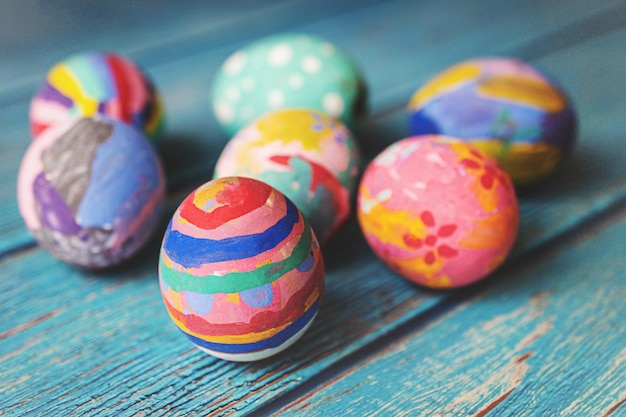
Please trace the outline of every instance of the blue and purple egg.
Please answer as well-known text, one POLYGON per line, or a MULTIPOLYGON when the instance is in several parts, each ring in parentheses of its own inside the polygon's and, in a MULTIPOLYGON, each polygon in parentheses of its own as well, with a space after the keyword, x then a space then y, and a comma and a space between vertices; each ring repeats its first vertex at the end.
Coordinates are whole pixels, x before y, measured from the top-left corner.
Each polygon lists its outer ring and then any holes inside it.
POLYGON ((546 75, 527 63, 514 59, 491 58, 470 60, 455 65, 435 76, 415 93, 408 104, 411 135, 440 134, 463 139, 496 159, 507 172, 516 185, 533 184, 550 175, 569 153, 575 142, 577 127, 576 115, 570 101, 564 92, 546 75))
POLYGON ((122 122, 104 117, 71 119, 48 129, 32 142, 21 162, 18 179, 18 201, 21 214, 29 230, 41 246, 63 261, 86 268, 101 268, 113 266, 132 256, 145 244, 157 226, 163 209, 165 182, 161 164, 152 146, 141 132, 122 122))

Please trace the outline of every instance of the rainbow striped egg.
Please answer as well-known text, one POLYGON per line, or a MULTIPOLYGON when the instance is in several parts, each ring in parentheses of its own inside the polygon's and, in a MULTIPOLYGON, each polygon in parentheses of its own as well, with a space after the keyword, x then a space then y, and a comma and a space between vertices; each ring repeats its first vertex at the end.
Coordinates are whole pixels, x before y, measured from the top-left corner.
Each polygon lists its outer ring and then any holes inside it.
POLYGON ((31 132, 34 138, 51 126, 72 117, 81 116, 88 117, 99 114, 131 124, 144 133, 152 140, 156 140, 161 132, 164 118, 163 104, 151 81, 140 69, 129 60, 121 56, 111 53, 93 52, 73 55, 51 68, 36 95, 32 98, 30 108, 30 120, 31 132))
POLYGON ((252 361, 267 358, 289 347, 303 335, 318 313, 324 285, 324 265, 322 255, 315 235, 297 207, 279 191, 260 181, 241 177, 226 177, 207 182, 191 193, 176 210, 165 233, 160 254, 159 277, 161 292, 168 313, 179 329, 200 349, 218 358, 235 361, 252 361))

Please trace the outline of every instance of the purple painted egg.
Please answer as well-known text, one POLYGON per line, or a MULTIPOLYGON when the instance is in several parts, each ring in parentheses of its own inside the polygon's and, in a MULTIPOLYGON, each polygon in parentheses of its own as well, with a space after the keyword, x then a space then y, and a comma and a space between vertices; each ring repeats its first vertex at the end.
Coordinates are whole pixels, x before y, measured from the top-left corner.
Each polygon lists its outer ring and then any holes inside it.
POLYGON ((33 141, 24 156, 19 170, 17 191, 20 212, 29 230, 40 245, 62 260, 82 267, 101 268, 117 264, 133 255, 148 239, 159 222, 164 200, 164 178, 160 162, 152 146, 140 132, 125 123, 107 118, 74 118, 47 130, 33 141))

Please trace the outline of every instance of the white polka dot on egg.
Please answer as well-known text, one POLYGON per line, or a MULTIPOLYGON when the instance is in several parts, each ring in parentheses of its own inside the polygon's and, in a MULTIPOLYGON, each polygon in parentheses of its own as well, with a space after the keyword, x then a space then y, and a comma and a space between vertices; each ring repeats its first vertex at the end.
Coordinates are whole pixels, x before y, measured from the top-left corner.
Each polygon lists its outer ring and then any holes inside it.
POLYGON ((242 52, 237 52, 230 56, 225 62, 223 66, 224 72, 229 75, 234 75, 238 73, 242 70, 246 63, 247 59, 246 55, 242 52))
POLYGON ((273 107, 277 107, 281 106, 284 102, 284 97, 283 93, 279 90, 271 90, 268 95, 268 104, 273 107))
POLYGON ((317 73, 321 70, 322 66, 322 63, 318 57, 311 55, 304 57, 301 64, 302 64, 302 68, 307 72, 312 74, 317 73))
POLYGON ((285 108, 309 108, 322 111, 345 123, 351 123, 361 116, 359 111, 364 108, 358 100, 365 100, 365 83, 358 69, 348 56, 337 45, 313 35, 302 33, 283 33, 269 36, 253 42, 230 55, 220 69, 213 81, 211 91, 211 104, 219 100, 221 104, 212 105, 221 115, 214 115, 228 135, 233 135, 245 125, 255 118, 267 112, 285 108), (243 111, 247 106, 254 110, 252 115, 249 110, 243 111))
POLYGON ((231 123, 234 118, 234 112, 232 107, 226 103, 220 100, 213 101, 213 108, 217 118, 220 122, 225 123, 231 123))
POLYGON ((276 67, 283 67, 289 63, 293 54, 291 49, 288 45, 284 44, 278 44, 271 49, 268 55, 268 61, 271 66, 276 67))
POLYGON ((338 93, 334 92, 331 92, 326 94, 323 98, 322 104, 325 110, 332 116, 336 117, 340 115, 343 111, 345 106, 344 101, 338 93))

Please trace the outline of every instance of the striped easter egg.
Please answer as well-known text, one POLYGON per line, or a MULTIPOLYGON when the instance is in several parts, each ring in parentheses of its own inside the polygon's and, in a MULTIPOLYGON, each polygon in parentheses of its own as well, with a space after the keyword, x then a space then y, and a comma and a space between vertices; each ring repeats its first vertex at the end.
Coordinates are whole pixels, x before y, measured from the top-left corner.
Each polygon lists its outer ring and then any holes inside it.
POLYGON ((80 116, 88 117, 98 114, 130 124, 143 132, 153 141, 159 137, 164 123, 164 115, 163 105, 159 95, 147 75, 131 61, 117 54, 102 52, 91 52, 72 55, 51 68, 36 95, 32 98, 30 108, 30 120, 31 132, 34 138, 51 126, 73 117, 80 116))
POLYGON ((308 223, 296 206, 280 192, 263 182, 243 177, 225 177, 208 182, 196 189, 183 201, 174 214, 165 233, 160 254, 159 277, 161 292, 168 313, 178 328, 200 349, 218 358, 235 361, 252 361, 266 358, 284 350, 300 338, 311 324, 318 312, 322 295, 325 275, 322 255, 315 235, 308 223))

